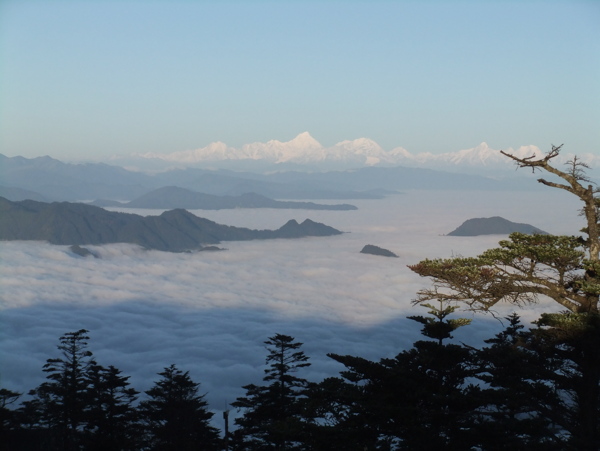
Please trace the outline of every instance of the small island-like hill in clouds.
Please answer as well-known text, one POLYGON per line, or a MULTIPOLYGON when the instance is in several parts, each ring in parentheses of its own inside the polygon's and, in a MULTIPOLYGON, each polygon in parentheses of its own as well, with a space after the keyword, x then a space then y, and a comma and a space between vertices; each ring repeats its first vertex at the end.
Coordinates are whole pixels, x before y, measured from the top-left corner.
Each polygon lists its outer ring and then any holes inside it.
POLYGON ((457 228, 448 234, 448 236, 477 236, 482 235, 505 234, 507 235, 511 233, 516 232, 527 234, 547 234, 547 232, 528 224, 518 223, 513 222, 498 216, 488 218, 475 218, 467 220, 457 228))

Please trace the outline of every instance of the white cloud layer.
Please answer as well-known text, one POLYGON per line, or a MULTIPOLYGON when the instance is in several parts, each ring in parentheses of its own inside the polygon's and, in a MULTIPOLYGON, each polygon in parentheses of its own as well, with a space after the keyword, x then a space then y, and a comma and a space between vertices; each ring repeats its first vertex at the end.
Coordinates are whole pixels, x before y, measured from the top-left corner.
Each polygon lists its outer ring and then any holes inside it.
MULTIPOLYGON (((212 408, 219 411, 243 393, 242 385, 261 382, 266 352, 262 342, 276 333, 289 334, 305 344, 304 349, 313 364, 303 375, 314 381, 339 373, 341 366, 325 356, 327 352, 356 355, 376 359, 397 354, 419 338, 420 325, 404 317, 426 311, 410 305, 416 291, 429 283, 405 267, 427 257, 471 256, 496 245, 501 236, 463 237, 443 237, 466 219, 499 215, 512 221, 529 223, 554 234, 575 234, 583 222, 577 215, 578 204, 566 194, 549 189, 541 192, 524 193, 410 192, 380 200, 357 201, 358 211, 223 210, 193 212, 221 223, 254 228, 277 228, 292 217, 300 221, 308 217, 350 233, 335 237, 223 243, 227 252, 180 254, 146 251, 128 244, 88 246, 102 258, 78 258, 65 247, 35 242, 0 242, 0 386, 25 392, 43 381, 42 366, 46 359, 56 356, 59 335, 83 328, 90 329, 90 347, 100 364, 119 367, 139 390, 147 390, 163 368, 174 362, 199 382, 212 408), (366 243, 389 249, 400 256, 396 259, 372 256, 358 253, 366 243)), ((478 316, 472 325, 456 332, 456 340, 476 342, 489 337, 502 326, 489 316, 478 316)), ((535 319, 541 311, 559 310, 551 304, 542 303, 520 313, 526 322, 535 319)), ((513 310, 509 306, 498 309, 503 315, 513 310)))

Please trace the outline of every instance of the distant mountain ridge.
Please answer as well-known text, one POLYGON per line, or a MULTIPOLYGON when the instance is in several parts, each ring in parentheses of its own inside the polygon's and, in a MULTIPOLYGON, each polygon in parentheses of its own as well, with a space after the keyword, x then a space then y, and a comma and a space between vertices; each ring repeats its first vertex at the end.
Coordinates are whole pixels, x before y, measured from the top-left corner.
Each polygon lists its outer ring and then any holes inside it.
POLYGON ((197 192, 173 186, 158 188, 125 204, 112 201, 95 201, 90 204, 98 206, 119 206, 127 208, 170 209, 180 208, 185 209, 219 210, 223 209, 246 208, 302 209, 317 210, 357 210, 355 206, 348 204, 319 204, 311 202, 277 201, 255 193, 246 193, 239 196, 220 196, 197 192))
MULTIPOLYGON (((42 197, 48 201, 57 200, 75 200, 105 198, 110 199, 132 198, 137 197, 149 191, 149 187, 157 188, 157 181, 151 176, 144 173, 130 171, 118 166, 114 166, 102 163, 90 163, 78 164, 66 163, 48 156, 34 158, 10 157, 0 154, 0 185, 9 188, 16 188, 33 192, 28 199, 42 200, 42 197)), ((16 191, 4 189, 2 195, 13 200, 24 200, 23 195, 14 195, 16 191)))
POLYGON ((29 190, 20 188, 0 186, 0 196, 14 201, 26 200, 27 199, 45 202, 49 201, 44 196, 39 193, 29 190))
POLYGON ((339 230, 307 219, 300 224, 296 220, 291 220, 277 230, 255 230, 218 224, 210 220, 198 217, 183 209, 169 210, 158 216, 141 216, 133 214, 106 211, 101 208, 80 203, 59 202, 47 203, 28 200, 15 203, 0 197, 0 240, 35 240, 64 245, 80 245, 118 243, 128 243, 137 244, 148 249, 176 252, 201 249, 207 245, 217 244, 223 241, 237 241, 282 238, 297 238, 309 236, 328 236, 342 234, 339 230))
POLYGON ((240 196, 247 193, 253 193, 273 199, 372 199, 405 190, 416 189, 433 190, 437 189, 452 190, 471 189, 484 190, 517 189, 521 186, 532 187, 528 177, 499 180, 479 175, 460 174, 426 168, 394 167, 367 167, 349 170, 324 172, 290 171, 278 171, 266 173, 238 172, 223 169, 181 168, 152 174, 128 170, 121 167, 98 163, 75 164, 67 163, 48 157, 40 157, 29 159, 21 157, 7 157, 0 154, 0 184, 6 197, 14 201, 29 198, 52 201, 88 201, 99 199, 127 202, 160 188, 173 186, 207 194, 223 196, 240 196))

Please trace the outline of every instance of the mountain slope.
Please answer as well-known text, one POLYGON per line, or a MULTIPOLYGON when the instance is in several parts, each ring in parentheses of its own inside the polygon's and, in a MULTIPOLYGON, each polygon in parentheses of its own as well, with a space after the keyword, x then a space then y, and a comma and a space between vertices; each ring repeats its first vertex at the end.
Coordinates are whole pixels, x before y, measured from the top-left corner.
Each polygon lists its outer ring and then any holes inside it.
POLYGON ((0 240, 34 240, 47 241, 53 244, 74 245, 117 243, 133 243, 149 249, 177 252, 202 248, 205 244, 216 244, 222 241, 232 241, 281 238, 295 238, 307 236, 328 236, 343 233, 333 228, 307 220, 300 224, 292 220, 278 230, 256 230, 222 225, 203 218, 197 217, 185 210, 179 209, 168 211, 158 216, 143 217, 138 215, 107 211, 98 207, 77 203, 45 203, 28 200, 14 203, 0 196, 0 240))

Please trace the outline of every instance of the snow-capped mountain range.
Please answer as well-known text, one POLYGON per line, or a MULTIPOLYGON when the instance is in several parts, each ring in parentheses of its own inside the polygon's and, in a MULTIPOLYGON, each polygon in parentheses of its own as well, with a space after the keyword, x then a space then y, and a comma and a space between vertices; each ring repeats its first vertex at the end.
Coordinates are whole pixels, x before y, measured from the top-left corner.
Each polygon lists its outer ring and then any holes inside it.
MULTIPOLYGON (((348 168, 370 166, 406 166, 455 169, 479 169, 500 170, 514 167, 511 160, 501 154, 499 150, 493 149, 483 142, 475 147, 441 154, 423 153, 413 154, 400 146, 387 152, 373 140, 366 138, 342 141, 331 147, 324 147, 306 131, 287 142, 272 140, 265 143, 259 142, 244 145, 239 148, 231 147, 222 142, 214 142, 205 147, 192 150, 181 151, 168 154, 147 153, 135 155, 139 158, 160 160, 174 164, 190 165, 231 161, 261 162, 279 165, 320 165, 325 164, 329 167, 348 168)), ((521 158, 531 156, 542 157, 546 152, 533 145, 525 145, 517 149, 509 148, 503 150, 521 158)), ((591 154, 577 155, 585 162, 596 167, 600 166, 600 156, 591 154)), ((560 162, 567 162, 574 155, 565 153, 560 155, 560 162)))

